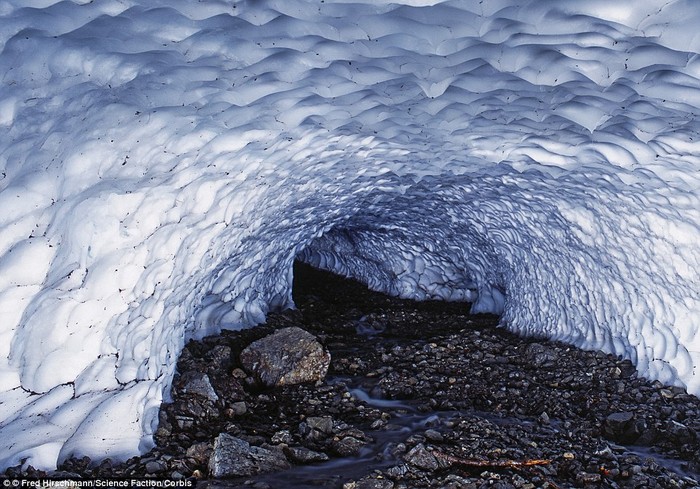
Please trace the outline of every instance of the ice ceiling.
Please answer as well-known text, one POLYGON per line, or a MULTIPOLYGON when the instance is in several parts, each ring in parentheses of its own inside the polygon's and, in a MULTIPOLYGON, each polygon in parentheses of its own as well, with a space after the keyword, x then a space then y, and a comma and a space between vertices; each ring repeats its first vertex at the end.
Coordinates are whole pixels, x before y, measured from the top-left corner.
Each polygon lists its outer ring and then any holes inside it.
POLYGON ((501 313, 505 328, 632 358, 644 376, 683 386, 700 395, 700 122, 700 8, 695 0, 417 1, 399 3, 285 0, 239 2, 219 0, 0 0, 0 468, 22 461, 44 469, 73 454, 120 459, 151 448, 159 404, 167 395, 176 359, 186 339, 261 322, 269 310, 291 305, 291 273, 294 257, 367 282, 372 288, 407 297, 474 300, 473 310, 501 313))

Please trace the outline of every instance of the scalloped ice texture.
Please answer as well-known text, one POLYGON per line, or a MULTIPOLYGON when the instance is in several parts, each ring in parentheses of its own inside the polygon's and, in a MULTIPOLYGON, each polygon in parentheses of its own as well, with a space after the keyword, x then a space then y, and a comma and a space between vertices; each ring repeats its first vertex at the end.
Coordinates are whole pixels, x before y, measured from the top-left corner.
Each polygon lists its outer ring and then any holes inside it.
POLYGON ((122 459, 151 448, 159 404, 168 393, 176 359, 186 339, 260 323, 271 309, 291 307, 291 271, 294 258, 362 280, 375 289, 406 297, 474 301, 473 310, 502 313, 502 324, 511 330, 611 352, 633 360, 643 375, 700 392, 700 199, 699 195, 700 11, 694 1, 409 1, 399 3, 283 0, 249 2, 169 0, 4 0, 0 2, 0 442, 0 469, 21 462, 48 469, 71 454, 122 459))

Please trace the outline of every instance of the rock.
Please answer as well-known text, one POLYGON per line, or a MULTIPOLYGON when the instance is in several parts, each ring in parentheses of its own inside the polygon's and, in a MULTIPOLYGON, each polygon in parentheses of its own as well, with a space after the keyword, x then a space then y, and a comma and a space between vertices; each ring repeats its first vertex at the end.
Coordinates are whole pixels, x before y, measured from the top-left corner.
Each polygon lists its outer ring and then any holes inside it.
POLYGON ((333 450, 339 455, 345 457, 355 455, 358 453, 365 444, 365 442, 359 439, 352 436, 346 436, 334 441, 332 445, 333 450))
POLYGON ((649 430, 644 419, 635 419, 634 413, 630 412, 616 412, 608 416, 603 423, 602 428, 602 432, 605 437, 613 441, 621 443, 632 443, 636 442, 642 438, 649 438, 644 434, 649 430))
POLYGON ((215 403, 219 398, 214 389, 207 374, 199 372, 186 372, 179 381, 181 394, 190 394, 203 397, 215 403))
POLYGON ((410 464, 421 469, 428 470, 436 470, 439 466, 438 461, 432 453, 428 451, 422 443, 417 445, 404 456, 404 460, 410 464))
POLYGON ((666 425, 666 433, 678 444, 682 444, 689 443, 695 441, 697 437, 696 432, 690 429, 684 424, 673 420, 669 420, 666 425))
POLYGON ((289 430, 281 430, 273 434, 270 441, 274 444, 289 444, 294 440, 289 430))
POLYGON ((164 463, 160 461, 150 461, 146 464, 145 469, 148 474, 154 474, 162 472, 166 470, 168 466, 164 463))
POLYGON ((344 484, 342 489, 393 489, 395 486, 393 482, 386 479, 368 478, 344 484))
POLYGON ((548 348, 544 345, 537 343, 530 343, 525 350, 525 359, 532 365, 540 367, 549 367, 555 365, 558 357, 555 351, 550 348, 548 348))
POLYGON ((330 362, 330 355, 316 339, 313 335, 297 327, 289 327, 281 329, 274 333, 252 343, 241 352, 240 357, 241 363, 244 369, 257 378, 258 381, 267 386, 280 386, 317 381, 323 379, 327 373, 330 362))
POLYGON ((442 434, 436 430, 432 429, 429 429, 425 431, 424 435, 427 440, 433 442, 440 442, 444 441, 444 438, 442 434))
POLYGON ((581 472, 577 474, 576 478, 578 482, 585 485, 592 484, 598 486, 601 482, 602 478, 600 474, 592 473, 581 472))
POLYGON ((332 417, 328 416, 323 416, 317 417, 311 416, 307 417, 305 422, 310 429, 317 430, 326 434, 331 434, 333 431, 333 421, 332 417))
POLYGON ((254 446, 243 440, 222 432, 216 439, 212 453, 209 460, 209 472, 211 477, 220 478, 243 476, 247 476, 287 469, 291 466, 282 453, 254 446))
POLYGON ((330 458, 324 453, 318 452, 302 447, 284 447, 283 452, 287 457, 290 460, 294 463, 301 464, 308 464, 318 462, 326 461, 330 458))
POLYGON ((304 421, 299 424, 299 432, 304 438, 314 440, 320 440, 328 438, 333 432, 333 418, 326 416, 321 417, 309 417, 304 421))
POLYGON ((193 459, 200 464, 205 464, 209 459, 211 455, 213 448, 212 444, 209 442, 203 442, 192 445, 186 451, 186 456, 193 459))
POLYGON ((179 429, 183 431, 191 429, 194 424, 194 418, 187 416, 176 415, 175 417, 176 425, 179 429))
POLYGON ((230 409, 231 409, 231 413, 235 416, 240 416, 246 413, 247 411, 247 406, 245 402, 241 401, 237 402, 235 402, 231 404, 230 409))
POLYGON ((232 376, 237 379, 245 379, 248 375, 245 371, 239 368, 236 368, 232 370, 232 376))
POLYGON ((225 369, 231 364, 232 351, 229 346, 222 345, 218 345, 213 347, 211 351, 207 353, 206 358, 209 363, 217 370, 225 369))
POLYGON ((80 479, 83 477, 79 474, 74 472, 62 471, 57 471, 50 472, 50 478, 56 480, 61 479, 65 480, 66 479, 80 479))

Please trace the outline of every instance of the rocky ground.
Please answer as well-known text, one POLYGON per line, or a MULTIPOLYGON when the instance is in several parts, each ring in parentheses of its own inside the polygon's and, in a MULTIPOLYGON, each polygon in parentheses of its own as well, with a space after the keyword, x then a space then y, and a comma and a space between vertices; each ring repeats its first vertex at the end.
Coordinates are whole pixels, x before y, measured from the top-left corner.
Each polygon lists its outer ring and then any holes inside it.
MULTIPOLYGON (((631 363, 600 353, 583 351, 558 343, 520 338, 495 327, 497 317, 466 315, 464 304, 404 301, 369 292, 358 284, 297 265, 295 295, 298 310, 270 315, 266 324, 250 330, 226 333, 188 344, 180 358, 173 388, 174 402, 162 407, 155 451, 122 464, 76 459, 66 461, 55 476, 70 477, 190 479, 202 487, 253 488, 335 487, 346 489, 455 488, 689 488, 700 487, 700 400, 679 389, 639 379, 631 363), (241 368, 241 352, 252 342, 292 325, 313 334, 331 355, 329 364, 314 367, 329 370, 323 380, 296 385, 265 386, 257 375, 241 368)), ((51 475, 14 467, 4 474, 11 477, 51 475)))

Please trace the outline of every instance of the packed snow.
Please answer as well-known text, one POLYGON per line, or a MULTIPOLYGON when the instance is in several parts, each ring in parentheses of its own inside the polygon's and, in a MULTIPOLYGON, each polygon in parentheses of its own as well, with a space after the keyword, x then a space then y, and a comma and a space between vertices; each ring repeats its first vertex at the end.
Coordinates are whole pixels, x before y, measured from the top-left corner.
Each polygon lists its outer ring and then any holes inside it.
POLYGON ((261 0, 0 0, 0 469, 20 463, 49 469, 70 455, 123 459, 152 448, 159 406, 167 396, 179 352, 187 339, 261 323, 270 310, 291 307, 292 264, 295 257, 401 297, 473 301, 472 311, 499 313, 505 328, 631 358, 643 375, 700 393, 700 35, 700 8, 694 0, 496 0, 432 1, 261 0))

